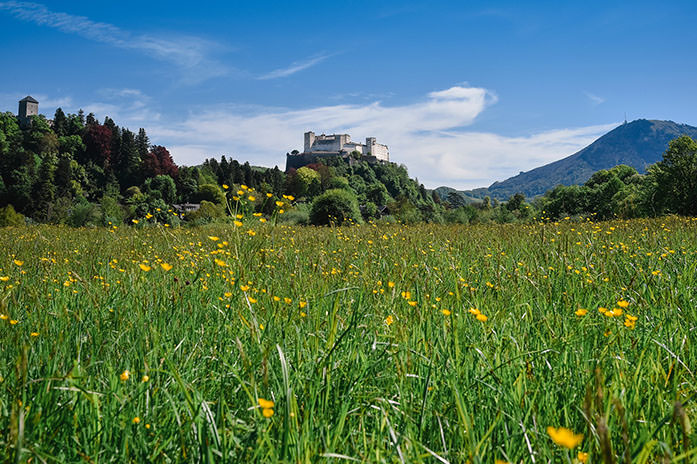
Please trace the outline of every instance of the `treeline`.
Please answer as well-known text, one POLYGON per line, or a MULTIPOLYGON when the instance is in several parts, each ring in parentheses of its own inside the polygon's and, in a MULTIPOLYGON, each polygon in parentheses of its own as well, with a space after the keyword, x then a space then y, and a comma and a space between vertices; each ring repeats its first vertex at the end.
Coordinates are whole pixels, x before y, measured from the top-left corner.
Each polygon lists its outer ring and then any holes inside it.
POLYGON ((218 205, 213 216, 224 216, 222 183, 261 185, 267 191, 280 196, 284 187, 285 175, 277 169, 255 169, 247 163, 240 165, 237 161, 207 160, 202 166, 178 167, 165 147, 151 144, 145 130, 141 128, 137 133, 118 126, 109 116, 101 123, 91 114, 85 116, 82 110, 75 114, 66 114, 59 108, 50 122, 42 115, 32 117, 29 125, 23 127, 13 113, 0 113, 0 225, 17 224, 26 222, 63 223, 75 226, 129 223, 144 217, 168 224, 178 224, 180 217, 172 206, 176 204, 209 202, 218 205))
POLYGON ((685 136, 672 141, 662 161, 650 167, 644 176, 627 165, 597 172, 582 186, 559 186, 530 202, 518 193, 505 202, 487 199, 469 204, 453 190, 444 198, 409 177, 406 167, 390 163, 369 163, 358 158, 329 158, 285 173, 277 168, 261 168, 227 158, 207 159, 198 167, 177 166, 165 146, 151 145, 144 129, 134 132, 118 126, 108 117, 101 123, 91 114, 66 114, 59 108, 50 122, 43 116, 32 116, 32 123, 23 128, 14 114, 0 112, 0 226, 30 223, 62 223, 74 226, 132 224, 146 220, 176 226, 182 219, 194 224, 216 221, 236 221, 241 213, 299 224, 317 224, 371 221, 414 223, 419 222, 453 223, 526 222, 535 219, 589 216, 599 219, 643 217, 665 214, 697 215, 697 143, 685 136))

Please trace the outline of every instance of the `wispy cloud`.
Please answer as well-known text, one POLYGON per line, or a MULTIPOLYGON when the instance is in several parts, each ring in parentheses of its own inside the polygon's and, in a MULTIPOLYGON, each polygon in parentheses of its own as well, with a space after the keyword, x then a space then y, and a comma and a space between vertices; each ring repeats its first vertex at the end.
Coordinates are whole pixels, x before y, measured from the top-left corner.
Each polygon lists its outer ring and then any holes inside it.
POLYGON ((584 94, 591 102, 593 106, 596 106, 601 104, 605 102, 605 98, 601 97, 589 92, 584 92, 584 94))
POLYGON ((311 67, 329 58, 332 55, 320 55, 318 56, 312 57, 305 60, 293 62, 287 67, 274 70, 258 77, 259 80, 265 80, 286 77, 311 67))
POLYGON ((59 30, 65 33, 74 34, 96 42, 104 43, 118 48, 135 50, 157 59, 174 64, 184 72, 183 81, 193 83, 227 74, 230 70, 210 56, 214 50, 222 48, 216 43, 196 37, 182 36, 159 37, 143 34, 137 34, 123 30, 112 24, 94 21, 86 17, 52 11, 42 4, 26 2, 9 1, 0 3, 0 11, 5 11, 19 19, 59 30))
POLYGON ((419 101, 397 106, 387 106, 378 101, 364 104, 323 106, 303 109, 221 107, 191 113, 186 119, 178 122, 170 121, 150 124, 147 128, 152 140, 167 145, 178 163, 191 165, 200 163, 205 157, 227 155, 261 165, 285 167, 285 153, 301 147, 304 131, 350 133, 356 141, 368 136, 376 136, 379 142, 389 145, 392 161, 408 165, 410 174, 429 187, 447 185, 458 188, 481 187, 568 155, 585 146, 611 128, 614 124, 539 132, 523 137, 511 137, 488 132, 475 132, 467 129, 485 109, 497 102, 497 97, 491 90, 461 85, 430 93, 419 101))

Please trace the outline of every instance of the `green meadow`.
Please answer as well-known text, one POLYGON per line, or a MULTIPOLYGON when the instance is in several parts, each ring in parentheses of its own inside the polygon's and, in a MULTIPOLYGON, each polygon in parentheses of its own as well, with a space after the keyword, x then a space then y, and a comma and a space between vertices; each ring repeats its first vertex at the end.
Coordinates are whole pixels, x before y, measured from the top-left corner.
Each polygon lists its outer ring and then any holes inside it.
POLYGON ((402 463, 693 462, 697 457, 697 433, 690 427, 696 416, 697 370, 697 220, 670 217, 661 219, 606 222, 549 222, 526 225, 364 225, 338 228, 294 227, 249 222, 193 228, 172 228, 142 223, 132 227, 74 229, 58 226, 3 228, 0 262, 0 457, 7 462, 177 462, 402 463))

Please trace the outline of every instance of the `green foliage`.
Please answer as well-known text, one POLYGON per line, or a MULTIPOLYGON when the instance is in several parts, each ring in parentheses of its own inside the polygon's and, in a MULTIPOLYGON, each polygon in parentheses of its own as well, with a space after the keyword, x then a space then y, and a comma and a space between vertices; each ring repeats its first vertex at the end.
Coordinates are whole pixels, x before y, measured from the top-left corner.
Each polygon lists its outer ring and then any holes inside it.
POLYGON ((320 174, 316 171, 307 167, 300 167, 292 177, 290 183, 290 192, 298 198, 305 197, 313 197, 319 193, 321 189, 321 181, 320 174))
POLYGON ((101 225, 105 226, 122 224, 127 216, 127 212, 124 208, 118 201, 118 199, 111 196, 105 196, 100 200, 101 225))
POLYGON ((79 135, 72 135, 68 136, 62 136, 58 139, 60 154, 68 154, 74 157, 78 156, 81 153, 86 149, 85 145, 79 135))
POLYGON ((84 199, 83 199, 73 205, 73 206, 67 219, 67 224, 73 227, 83 227, 100 225, 102 222, 102 214, 98 205, 90 202, 84 199))
POLYGON ((346 222, 361 223, 362 220, 355 195, 349 191, 342 189, 332 189, 325 192, 314 199, 310 215, 310 221, 316 225, 324 225, 331 224, 340 225, 346 222))
POLYGON ((147 195, 154 199, 161 199, 166 205, 170 205, 176 203, 177 195, 176 186, 174 181, 169 175, 158 175, 145 181, 144 187, 147 195))
POLYGON ((16 212, 12 205, 8 205, 0 209, 0 227, 17 227, 25 225, 25 219, 23 215, 16 212))
POLYGON ((367 220, 377 219, 379 216, 378 207, 374 204, 376 203, 368 202, 363 205, 361 213, 363 218, 367 220))
POLYGON ((221 205, 225 203, 225 195, 221 189, 215 184, 204 184, 199 186, 199 188, 197 196, 197 200, 200 202, 207 201, 212 203, 221 205))
POLYGON ((350 190, 351 188, 349 182, 347 178, 340 176, 332 177, 329 181, 327 187, 329 189, 341 189, 350 190))
POLYGON ((697 142, 687 136, 682 136, 670 142, 669 148, 665 153, 662 161, 658 162, 650 173, 655 190, 655 196, 660 210, 677 213, 683 215, 697 216, 697 142))
POLYGON ((310 206, 306 203, 299 203, 297 205, 278 217, 278 222, 282 224, 291 225, 310 225, 310 206))
POLYGON ((186 220, 193 225, 199 225, 217 221, 223 217, 225 213, 224 206, 221 204, 204 200, 200 202, 200 207, 197 211, 193 211, 186 214, 186 220))
POLYGON ((413 224, 421 221, 422 217, 420 212, 413 202, 405 196, 401 196, 395 201, 388 204, 388 209, 391 215, 392 215, 400 222, 406 224, 413 224))

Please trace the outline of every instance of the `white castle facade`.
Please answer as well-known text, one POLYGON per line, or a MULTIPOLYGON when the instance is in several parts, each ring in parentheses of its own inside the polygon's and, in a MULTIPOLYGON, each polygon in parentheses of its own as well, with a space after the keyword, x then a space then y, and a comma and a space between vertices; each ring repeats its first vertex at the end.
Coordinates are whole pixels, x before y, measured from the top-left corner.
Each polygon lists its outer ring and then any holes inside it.
POLYGON ((322 155, 337 154, 335 155, 349 154, 356 151, 366 156, 372 156, 381 161, 389 161, 389 150, 386 145, 377 143, 375 137, 367 137, 365 143, 352 142, 349 134, 316 135, 311 131, 304 134, 304 154, 311 154, 322 155))

